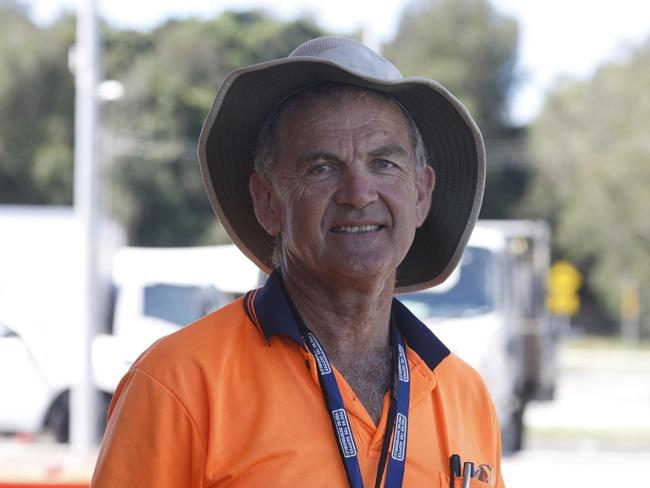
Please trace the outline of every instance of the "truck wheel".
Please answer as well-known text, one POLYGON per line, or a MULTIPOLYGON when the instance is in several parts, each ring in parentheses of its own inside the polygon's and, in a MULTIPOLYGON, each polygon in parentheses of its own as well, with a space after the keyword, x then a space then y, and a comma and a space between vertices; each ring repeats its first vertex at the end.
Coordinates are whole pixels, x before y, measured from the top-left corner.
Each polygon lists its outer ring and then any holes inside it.
POLYGON ((112 400, 112 393, 101 392, 100 396, 99 417, 99 431, 102 437, 106 429, 107 425, 107 416, 111 400, 112 400))
POLYGON ((521 401, 519 406, 515 409, 505 421, 502 426, 502 451, 504 455, 511 455, 521 450, 523 446, 524 425, 523 418, 525 402, 521 401))
POLYGON ((67 443, 69 439, 70 410, 69 407, 69 393, 66 392, 59 396, 50 409, 45 424, 46 428, 52 432, 57 442, 62 443, 67 443))

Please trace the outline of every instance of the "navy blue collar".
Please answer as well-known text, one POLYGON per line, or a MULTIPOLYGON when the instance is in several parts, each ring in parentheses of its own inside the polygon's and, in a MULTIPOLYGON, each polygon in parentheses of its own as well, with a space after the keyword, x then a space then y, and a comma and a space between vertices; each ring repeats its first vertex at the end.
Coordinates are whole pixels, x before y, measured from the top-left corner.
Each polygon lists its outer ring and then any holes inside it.
MULTIPOLYGON (((263 287, 246 294, 244 301, 246 312, 253 323, 259 328, 267 342, 273 335, 284 335, 292 339, 299 345, 303 345, 302 337, 294 313, 297 313, 283 283, 281 273, 277 270, 272 272, 263 287)), ((401 303, 393 298, 392 313, 398 328, 410 348, 414 350, 432 371, 449 353, 449 349, 418 319, 401 303)))

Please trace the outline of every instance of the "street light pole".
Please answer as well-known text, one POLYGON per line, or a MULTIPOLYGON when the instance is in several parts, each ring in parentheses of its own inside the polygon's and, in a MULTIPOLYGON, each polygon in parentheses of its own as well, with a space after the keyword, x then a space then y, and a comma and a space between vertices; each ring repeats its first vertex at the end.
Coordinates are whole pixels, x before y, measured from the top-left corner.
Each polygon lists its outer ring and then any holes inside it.
POLYGON ((98 190, 99 186, 98 153, 97 149, 99 114, 97 91, 99 76, 100 43, 97 28, 97 18, 94 0, 78 0, 75 59, 75 92, 74 205, 81 229, 81 250, 79 258, 82 272, 79 302, 80 310, 76 346, 82 352, 78 379, 71 392, 70 413, 70 445, 77 454, 86 455, 95 447, 98 436, 97 409, 98 401, 92 378, 91 343, 99 324, 98 238, 100 215, 98 190))

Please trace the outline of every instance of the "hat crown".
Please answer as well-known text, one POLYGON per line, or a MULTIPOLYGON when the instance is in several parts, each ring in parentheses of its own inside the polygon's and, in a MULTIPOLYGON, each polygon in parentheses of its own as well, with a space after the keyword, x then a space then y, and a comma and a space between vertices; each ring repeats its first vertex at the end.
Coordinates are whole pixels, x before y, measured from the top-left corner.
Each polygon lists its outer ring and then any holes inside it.
POLYGON ((341 37, 321 37, 306 42, 296 48, 288 57, 304 56, 330 60, 342 65, 348 69, 358 73, 363 76, 387 80, 394 80, 404 78, 399 70, 390 62, 366 46, 352 39, 341 37))

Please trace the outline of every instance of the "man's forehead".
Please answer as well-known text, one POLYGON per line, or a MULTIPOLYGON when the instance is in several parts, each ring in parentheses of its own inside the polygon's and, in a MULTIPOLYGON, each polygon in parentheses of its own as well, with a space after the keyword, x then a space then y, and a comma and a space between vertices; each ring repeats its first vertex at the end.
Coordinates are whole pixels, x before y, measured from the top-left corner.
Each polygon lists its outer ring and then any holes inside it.
POLYGON ((325 157, 329 150, 333 155, 340 150, 360 150, 371 156, 412 155, 407 118, 399 109, 380 100, 329 100, 323 97, 307 101, 289 112, 280 124, 280 150, 298 151, 301 155, 293 154, 303 159, 330 159, 325 157))
POLYGON ((348 131, 358 129, 363 130, 372 124, 376 136, 399 136, 408 134, 408 121, 406 116, 396 103, 387 98, 374 97, 370 98, 343 98, 327 95, 315 95, 301 100, 284 113, 279 121, 279 126, 285 133, 285 137, 292 137, 292 133, 309 132, 315 127, 322 129, 323 133, 335 138, 345 135, 354 135, 348 131))
POLYGON ((387 110, 397 113, 403 114, 403 110, 399 104, 391 97, 382 93, 359 88, 347 87, 343 87, 338 90, 305 92, 305 94, 296 96, 284 114, 289 115, 293 113, 316 109, 322 110, 325 109, 344 111, 348 109, 363 107, 370 111, 374 111, 383 112, 387 110))

